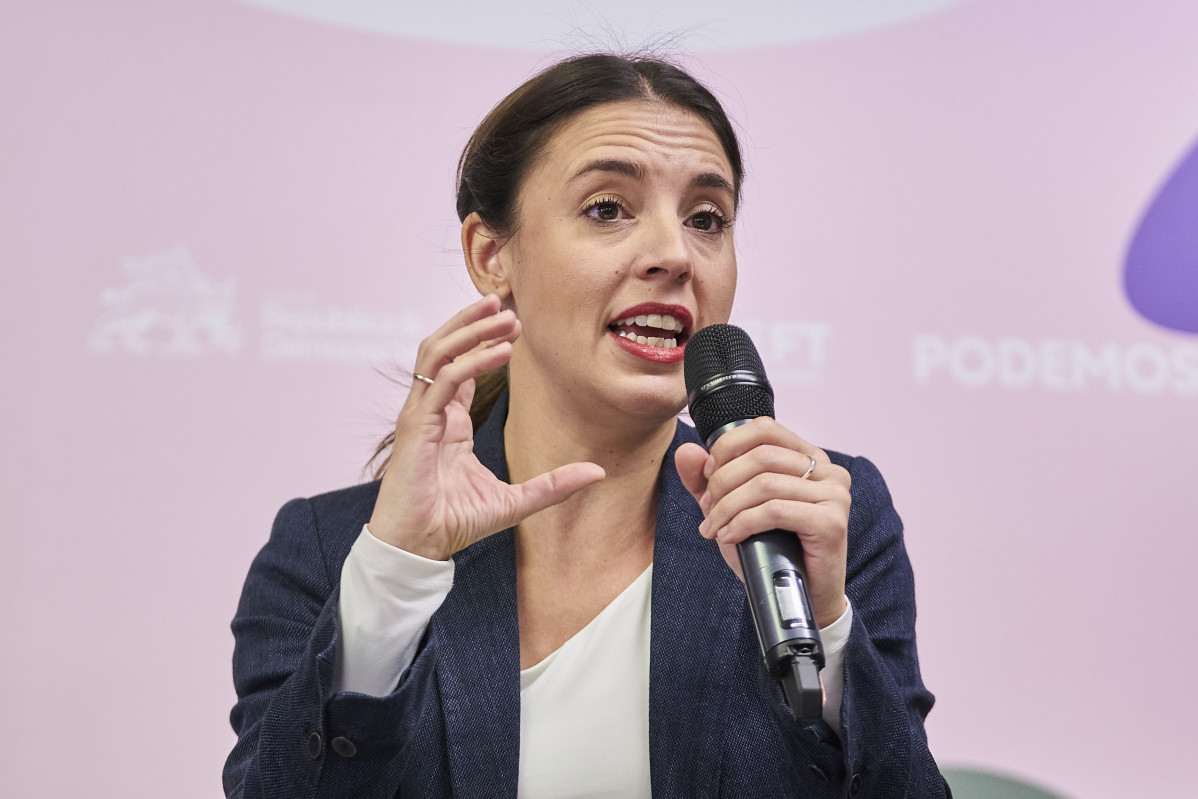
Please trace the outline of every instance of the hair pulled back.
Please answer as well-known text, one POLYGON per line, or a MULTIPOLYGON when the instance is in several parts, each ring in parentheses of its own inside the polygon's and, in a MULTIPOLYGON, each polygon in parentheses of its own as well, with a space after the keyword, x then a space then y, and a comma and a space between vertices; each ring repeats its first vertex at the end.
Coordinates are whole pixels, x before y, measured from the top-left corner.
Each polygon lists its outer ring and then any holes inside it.
POLYGON ((526 176, 543 153, 554 132, 580 112, 607 103, 631 100, 659 100, 692 112, 708 123, 720 141, 733 171, 733 186, 738 198, 744 170, 736 134, 722 107, 710 91, 682 69, 661 59, 592 53, 564 60, 535 75, 495 106, 472 135, 458 163, 457 213, 462 222, 473 212, 494 232, 504 237, 512 235, 518 227, 518 196, 526 176))
MULTIPOLYGON (((743 164, 737 135, 721 104, 707 88, 680 67, 658 58, 610 54, 587 54, 560 61, 526 81, 492 109, 469 140, 458 162, 456 210, 462 222, 473 212, 496 234, 509 238, 520 226, 518 198, 524 181, 558 129, 579 113, 602 104, 631 100, 658 100, 694 113, 707 123, 719 139, 733 172, 733 186, 738 202, 743 178, 743 164)), ((470 413, 476 431, 485 420, 508 382, 505 366, 479 376, 470 413)))
MULTIPOLYGON (((734 193, 739 202, 744 166, 736 133, 720 103, 706 87, 681 68, 658 57, 599 53, 572 57, 549 66, 517 88, 491 110, 470 138, 458 162, 456 209, 461 222, 475 212, 492 232, 506 239, 519 229, 519 194, 525 180, 559 128, 583 111, 608 103, 632 100, 661 101, 692 112, 708 123, 719 140, 732 169, 734 193)), ((507 368, 503 367, 478 376, 470 414, 476 431, 490 414, 495 402, 507 386, 507 368)), ((371 461, 377 461, 392 444, 393 432, 378 447, 371 461)))

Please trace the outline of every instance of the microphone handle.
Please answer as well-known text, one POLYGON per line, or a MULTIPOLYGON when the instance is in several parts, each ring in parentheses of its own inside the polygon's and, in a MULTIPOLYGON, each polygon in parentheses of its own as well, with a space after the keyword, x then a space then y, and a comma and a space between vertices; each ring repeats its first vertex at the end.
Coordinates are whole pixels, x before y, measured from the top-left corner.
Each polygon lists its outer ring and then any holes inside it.
MULTIPOLYGON (((768 673, 781 684, 784 696, 795 720, 802 726, 814 725, 821 720, 824 695, 819 673, 825 663, 821 639, 812 608, 801 543, 795 533, 775 530, 751 536, 737 546, 749 603, 768 673)), ((703 443, 708 451, 722 434, 751 420, 734 420, 712 432, 703 443)))
POLYGON ((825 662, 819 631, 813 613, 804 565, 801 543, 793 532, 776 530, 751 536, 737 546, 750 607, 768 671, 781 685, 786 700, 796 721, 803 727, 818 723, 822 719, 823 691, 819 673, 825 662))

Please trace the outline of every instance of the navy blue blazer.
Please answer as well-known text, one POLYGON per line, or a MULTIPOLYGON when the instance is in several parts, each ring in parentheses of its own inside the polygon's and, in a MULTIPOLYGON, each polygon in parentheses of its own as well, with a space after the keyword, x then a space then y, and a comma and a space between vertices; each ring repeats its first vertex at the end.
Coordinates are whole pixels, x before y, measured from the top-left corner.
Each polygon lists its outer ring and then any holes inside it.
MULTIPOLYGON (((238 698, 230 719, 238 739, 223 772, 228 797, 515 797, 517 788, 520 704, 519 653, 513 530, 502 531, 456 554, 455 584, 430 623, 418 654, 393 694, 381 698, 346 692, 330 696, 337 646, 338 586, 342 564, 374 507, 378 482, 290 502, 279 511, 269 540, 251 566, 232 627, 236 640, 232 667, 238 698)), ((899 521, 880 473, 868 460, 828 453, 852 475, 847 592, 855 612, 847 646, 840 740, 825 723, 801 730, 791 718, 776 684, 767 676, 743 588, 724 562, 715 544, 696 533, 703 514, 674 471, 674 451, 684 441, 699 441, 692 429, 680 423, 661 470, 651 600, 649 739, 652 790, 656 797, 942 797, 948 792, 926 744, 923 720, 934 701, 920 679, 916 650, 913 579, 899 521)), ((498 478, 507 480, 503 438, 505 397, 475 437, 475 454, 498 478)))

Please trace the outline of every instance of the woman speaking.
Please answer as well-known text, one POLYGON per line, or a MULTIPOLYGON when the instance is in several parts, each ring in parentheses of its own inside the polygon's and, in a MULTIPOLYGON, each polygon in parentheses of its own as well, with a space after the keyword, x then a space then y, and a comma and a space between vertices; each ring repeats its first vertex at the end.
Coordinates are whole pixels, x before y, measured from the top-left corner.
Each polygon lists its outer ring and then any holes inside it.
POLYGON ((285 505, 249 574, 233 626, 236 742, 223 781, 229 797, 446 797, 945 796, 946 788, 928 748, 922 721, 933 701, 920 678, 915 642, 913 581, 899 522, 883 480, 869 461, 822 450, 766 416, 722 434, 708 453, 677 415, 686 404, 682 354, 695 331, 729 319, 737 278, 733 233, 744 169, 734 130, 713 94, 676 66, 651 58, 589 55, 561 62, 529 80, 495 107, 472 136, 460 160, 457 199, 467 271, 482 297, 425 339, 416 356, 412 386, 384 451, 390 453, 380 481, 285 505), (797 725, 765 667, 735 555, 738 541, 771 530, 791 531, 802 543, 813 611, 825 652, 823 722, 797 725))

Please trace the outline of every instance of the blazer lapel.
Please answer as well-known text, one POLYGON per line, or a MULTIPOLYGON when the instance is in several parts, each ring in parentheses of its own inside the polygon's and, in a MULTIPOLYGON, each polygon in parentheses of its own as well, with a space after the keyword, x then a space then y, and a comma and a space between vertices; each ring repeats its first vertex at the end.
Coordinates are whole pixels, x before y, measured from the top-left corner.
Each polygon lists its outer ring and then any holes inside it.
MULTIPOLYGON (((516 797, 518 783, 520 720, 519 639, 517 613, 514 532, 510 529, 482 540, 455 555, 455 584, 430 624, 438 652, 437 677, 446 732, 451 784, 454 796, 516 797)), ((494 412, 475 436, 475 452, 481 462, 501 479, 508 480, 503 444, 503 427, 506 416, 506 395, 497 402, 494 412)))
POLYGON ((693 430, 680 424, 661 474, 652 584, 649 722, 651 781, 654 796, 717 796, 721 773, 722 735, 735 658, 745 606, 743 587, 724 562, 715 543, 701 538, 696 529, 703 516, 695 501, 684 488, 673 466, 674 452, 683 441, 699 441, 693 430))

